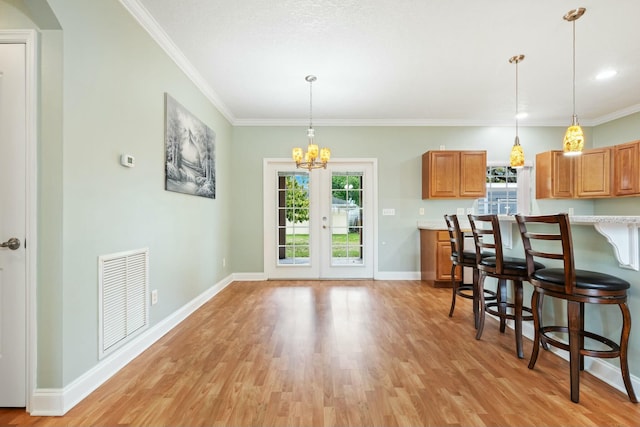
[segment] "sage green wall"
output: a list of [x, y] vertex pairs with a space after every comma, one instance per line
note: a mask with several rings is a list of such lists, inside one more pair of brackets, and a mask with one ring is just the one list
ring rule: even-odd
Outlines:
[[[379, 272], [419, 272], [418, 232], [417, 220], [440, 220], [445, 212], [455, 212], [456, 208], [469, 208], [473, 206], [473, 200], [421, 200], [421, 154], [428, 150], [439, 150], [441, 145], [450, 150], [487, 149], [488, 161], [506, 162], [514, 139], [514, 129], [508, 127], [333, 127], [316, 126], [317, 143], [331, 147], [333, 158], [376, 158], [378, 162], [378, 236]], [[239, 241], [251, 241], [251, 236], [263, 236], [262, 207], [262, 159], [288, 157], [292, 147], [306, 144], [306, 127], [262, 127], [236, 126], [234, 130], [232, 156], [234, 164], [243, 165], [234, 170], [233, 182], [242, 183], [242, 191], [233, 201], [235, 220], [232, 225], [233, 236], [241, 236]], [[537, 152], [559, 148], [565, 128], [553, 127], [525, 127], [520, 129], [520, 136], [528, 161], [533, 164]], [[233, 250], [233, 269], [237, 272], [263, 272], [263, 246], [261, 241], [255, 245], [234, 245]], [[567, 211], [571, 207], [579, 214], [593, 214], [593, 201], [536, 201], [533, 196], [533, 212]], [[380, 211], [385, 208], [395, 208], [396, 216], [382, 216]], [[419, 208], [425, 208], [425, 216], [419, 216]]]
[[[150, 254], [150, 286], [159, 292], [159, 303], [151, 308], [151, 325], [156, 324], [230, 274], [231, 269], [222, 267], [222, 258], [230, 255], [229, 213], [231, 125], [116, 0], [89, 2], [80, 0], [22, 1], [0, 0], [0, 28], [34, 28], [40, 30], [40, 131], [38, 159], [39, 190], [38, 199], [38, 361], [37, 384], [38, 388], [59, 388], [71, 383], [98, 363], [98, 259], [100, 255], [146, 247]], [[166, 91], [216, 132], [216, 200], [164, 191], [164, 95]], [[136, 157], [136, 168], [121, 167], [118, 159], [123, 152]], [[60, 30], [50, 28], [54, 22], [59, 22]]]
[[[229, 162], [231, 127], [226, 120], [124, 8], [118, 1], [50, 0], [50, 4], [62, 27], [64, 47], [63, 64], [64, 69], [63, 226], [63, 384], [67, 384], [97, 364], [98, 334], [98, 315], [97, 258], [102, 255], [149, 246], [150, 257], [150, 287], [159, 291], [159, 303], [151, 308], [151, 324], [155, 324], [228, 275], [230, 271], [222, 268], [222, 259], [230, 252], [229, 223]], [[215, 200], [172, 192], [164, 191], [164, 95], [166, 91], [216, 133], [215, 151], [217, 187]], [[123, 152], [135, 156], [136, 168], [124, 168], [118, 159]]]

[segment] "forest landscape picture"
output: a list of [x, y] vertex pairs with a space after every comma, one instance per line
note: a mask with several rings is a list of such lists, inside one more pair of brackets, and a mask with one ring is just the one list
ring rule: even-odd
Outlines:
[[165, 127], [166, 173], [165, 190], [215, 199], [216, 180], [215, 175], [215, 133], [168, 94], [165, 92]]

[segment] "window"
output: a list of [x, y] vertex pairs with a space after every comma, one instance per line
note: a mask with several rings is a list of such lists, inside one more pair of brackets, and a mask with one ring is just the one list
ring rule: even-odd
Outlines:
[[518, 213], [528, 214], [530, 211], [530, 190], [529, 185], [530, 167], [525, 167], [521, 169], [515, 169], [509, 166], [503, 164], [487, 165], [486, 181], [487, 189], [487, 193], [485, 198], [476, 199], [477, 206], [475, 210], [479, 214], [489, 214], [512, 215]]

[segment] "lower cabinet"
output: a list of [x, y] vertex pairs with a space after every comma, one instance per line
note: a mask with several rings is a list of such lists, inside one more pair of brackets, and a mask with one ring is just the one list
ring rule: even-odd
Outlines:
[[[451, 254], [451, 246], [448, 231], [442, 230], [420, 229], [420, 250], [421, 280], [435, 287], [451, 287], [451, 271], [452, 263], [450, 258]], [[455, 271], [456, 280], [460, 280], [460, 273], [459, 268]]]

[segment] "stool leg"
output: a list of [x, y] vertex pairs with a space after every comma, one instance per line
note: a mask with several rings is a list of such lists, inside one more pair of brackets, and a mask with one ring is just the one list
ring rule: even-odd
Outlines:
[[449, 315], [450, 318], [451, 316], [452, 318], [455, 307], [457, 291], [457, 284], [455, 280], [455, 270], [456, 266], [453, 262], [451, 269], [451, 273], [452, 293], [452, 298], [450, 310]]
[[507, 297], [506, 281], [505, 279], [499, 279], [498, 282], [497, 294], [498, 296], [497, 303], [498, 301], [498, 310], [500, 321], [500, 332], [503, 333], [505, 332], [506, 324]]
[[539, 307], [540, 295], [537, 288], [534, 288], [532, 295], [531, 301], [531, 305], [533, 317], [534, 329], [534, 336], [532, 353], [528, 367], [529, 369], [533, 369], [537, 360], [539, 352], [540, 345], [541, 311], [541, 307]]
[[476, 339], [479, 340], [481, 337], [483, 332], [485, 317], [485, 310], [484, 287], [484, 283], [486, 275], [483, 271], [479, 274], [477, 290], [479, 303], [478, 304], [478, 326], [476, 335]]
[[575, 301], [567, 301], [567, 307], [569, 338], [570, 377], [571, 391], [571, 400], [576, 403], [579, 403], [579, 390], [580, 368], [580, 313], [580, 303]]
[[[585, 331], [584, 320], [585, 310], [585, 306], [584, 302], [580, 302], [579, 321], [579, 331]], [[580, 334], [580, 341], [579, 346], [582, 351], [585, 347], [585, 339], [584, 334]], [[584, 371], [584, 354], [580, 354], [580, 371]]]
[[473, 267], [473, 275], [472, 279], [473, 281], [472, 285], [473, 293], [473, 307], [474, 321], [474, 325], [477, 330], [478, 326], [479, 304], [478, 291], [479, 293], [478, 286], [479, 272], [477, 268]]
[[515, 331], [516, 347], [518, 358], [524, 358], [523, 348], [522, 331], [523, 303], [523, 286], [522, 281], [514, 280], [513, 282], [514, 288], [515, 310], [514, 317], [515, 327]]
[[631, 326], [631, 318], [629, 309], [627, 303], [618, 304], [622, 312], [623, 320], [623, 324], [620, 342], [620, 360], [621, 372], [627, 393], [631, 402], [638, 403], [638, 401], [634, 392], [629, 372], [627, 357], [628, 343]]

